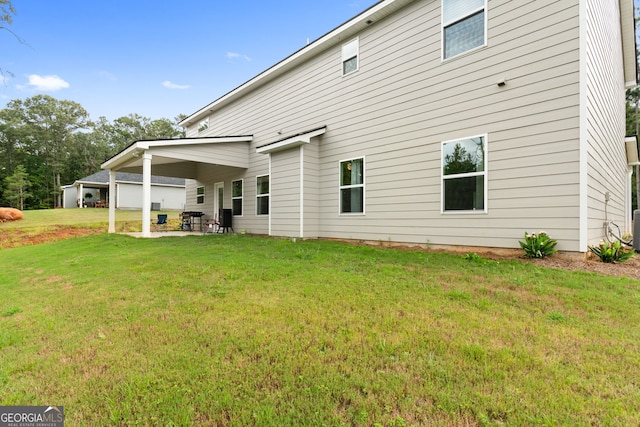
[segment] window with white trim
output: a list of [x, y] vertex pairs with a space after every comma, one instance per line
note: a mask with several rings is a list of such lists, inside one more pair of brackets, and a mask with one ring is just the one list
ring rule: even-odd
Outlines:
[[198, 186], [196, 190], [196, 202], [199, 206], [200, 205], [205, 203], [205, 187], [203, 186]]
[[208, 129], [209, 127], [209, 118], [207, 117], [199, 122], [198, 125], [198, 131], [199, 133], [204, 131]]
[[486, 44], [486, 0], [442, 0], [442, 31], [443, 59], [447, 59]]
[[364, 168], [364, 158], [357, 158], [340, 162], [340, 214], [364, 213], [364, 181], [365, 177]]
[[256, 180], [257, 185], [256, 200], [256, 215], [269, 215], [269, 202], [270, 190], [269, 175], [264, 175], [262, 176], [258, 176]]
[[357, 38], [342, 46], [342, 69], [343, 75], [349, 74], [358, 70], [359, 66], [359, 39]]
[[464, 139], [443, 142], [442, 147], [442, 212], [461, 211], [486, 212], [486, 184], [487, 180], [486, 169], [486, 155], [487, 151], [486, 136], [477, 136]]
[[234, 216], [243, 216], [243, 180], [237, 180], [232, 182], [232, 208]]

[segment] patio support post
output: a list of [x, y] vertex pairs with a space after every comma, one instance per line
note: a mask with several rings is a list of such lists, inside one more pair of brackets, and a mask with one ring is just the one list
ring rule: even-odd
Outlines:
[[151, 237], [150, 227], [151, 205], [151, 165], [152, 155], [146, 152], [142, 155], [143, 163], [143, 186], [142, 209], [142, 237]]
[[116, 172], [109, 168], [109, 201], [108, 199], [109, 206], [108, 221], [109, 219], [108, 232], [111, 233], [115, 233], [115, 222], [116, 192]]
[[79, 208], [84, 208], [84, 189], [83, 184], [79, 184], [78, 190], [77, 192], [79, 203]]

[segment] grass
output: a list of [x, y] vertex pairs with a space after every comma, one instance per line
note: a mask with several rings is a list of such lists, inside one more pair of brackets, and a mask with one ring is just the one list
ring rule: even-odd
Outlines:
[[[24, 219], [19, 221], [0, 223], [0, 249], [12, 248], [19, 246], [34, 244], [108, 231], [108, 209], [72, 209], [38, 210], [24, 211]], [[140, 232], [142, 227], [141, 212], [134, 210], [116, 211], [116, 232]], [[152, 220], [156, 219], [158, 213], [164, 213], [169, 215], [167, 229], [179, 230], [181, 222], [176, 211], [152, 212]]]
[[323, 241], [298, 241], [231, 235], [137, 239], [120, 235], [99, 234], [52, 243], [0, 251], [0, 405], [64, 405], [68, 425], [176, 425], [347, 426], [638, 425], [640, 421], [640, 383], [636, 380], [640, 363], [640, 282], [586, 273], [549, 270], [516, 261], [495, 262], [478, 257], [355, 246]]
[[[72, 227], [77, 228], [81, 227], [103, 229], [106, 231], [108, 226], [108, 209], [100, 209], [88, 208], [86, 209], [67, 209], [31, 210], [23, 211], [24, 219], [19, 221], [2, 223], [0, 221], [0, 232], [18, 230], [31, 230], [35, 232], [63, 227]], [[121, 229], [133, 226], [139, 228], [141, 223], [141, 210], [116, 210], [116, 223]], [[156, 216], [161, 213], [168, 214], [170, 220], [178, 221], [178, 212], [174, 211], [153, 211], [151, 217], [155, 220]]]

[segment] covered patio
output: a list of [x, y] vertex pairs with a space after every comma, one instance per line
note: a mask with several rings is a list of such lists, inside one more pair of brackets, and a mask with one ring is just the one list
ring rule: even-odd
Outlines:
[[153, 237], [151, 230], [151, 175], [155, 175], [196, 180], [204, 180], [215, 171], [222, 171], [229, 168], [238, 169], [247, 169], [249, 165], [249, 147], [254, 136], [247, 135], [243, 136], [233, 136], [140, 141], [136, 141], [116, 155], [102, 164], [101, 168], [109, 171], [109, 233], [115, 233], [115, 223], [116, 207], [115, 198], [116, 172], [124, 172], [139, 173], [143, 174], [142, 215], [142, 231], [140, 237]]

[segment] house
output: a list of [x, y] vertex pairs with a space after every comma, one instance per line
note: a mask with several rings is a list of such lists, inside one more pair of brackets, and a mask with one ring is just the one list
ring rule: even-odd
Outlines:
[[[605, 221], [613, 221], [624, 230], [631, 230], [631, 169], [625, 147], [637, 152], [637, 146], [625, 138], [625, 89], [636, 85], [633, 0], [542, 0], [523, 2], [500, 0], [383, 0], [185, 119], [186, 139], [166, 141], [137, 141], [101, 166], [105, 169], [187, 178], [187, 210], [202, 211], [212, 217], [221, 207], [233, 209], [234, 228], [262, 234], [308, 238], [335, 238], [427, 244], [517, 248], [525, 232], [547, 231], [563, 251], [583, 252], [603, 238]], [[148, 214], [143, 229], [149, 234]]]
[[[109, 171], [103, 170], [76, 181], [72, 184], [63, 187], [63, 208], [94, 207], [108, 207], [106, 202], [109, 198]], [[177, 178], [158, 176], [151, 176], [151, 205], [157, 210], [163, 209], [176, 210], [184, 209], [186, 199], [185, 182], [184, 178]], [[112, 204], [116, 209], [142, 209], [142, 191], [143, 175], [134, 173], [117, 172], [113, 193], [116, 198]]]

